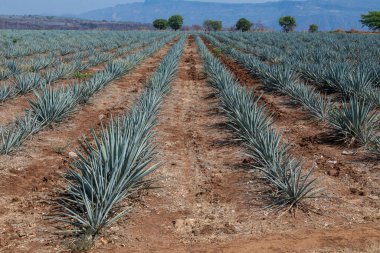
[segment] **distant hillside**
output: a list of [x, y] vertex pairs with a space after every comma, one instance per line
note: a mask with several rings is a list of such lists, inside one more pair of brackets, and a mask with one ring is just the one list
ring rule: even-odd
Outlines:
[[131, 22], [119, 22], [86, 20], [80, 19], [67, 18], [48, 16], [39, 16], [29, 15], [25, 16], [7, 15], [0, 15], [0, 29], [34, 29], [38, 30], [45, 29], [43, 30], [53, 29], [76, 30], [87, 30], [91, 29], [106, 30], [127, 30], [150, 29], [154, 28], [150, 24], [146, 24]]
[[292, 15], [296, 17], [298, 22], [298, 30], [306, 30], [309, 24], [314, 23], [318, 24], [322, 30], [329, 30], [341, 28], [347, 30], [351, 28], [360, 29], [362, 25], [358, 22], [360, 15], [369, 11], [379, 9], [379, 5], [378, 0], [319, 0], [289, 1], [271, 2], [259, 4], [231, 4], [202, 2], [179, 0], [146, 0], [145, 3], [135, 3], [119, 5], [112, 7], [92, 11], [84, 13], [78, 16], [82, 18], [98, 20], [129, 21], [148, 23], [152, 22], [155, 18], [167, 18], [173, 14], [180, 14], [184, 16], [186, 25], [197, 24], [202, 24], [205, 19], [213, 19], [222, 20], [225, 26], [232, 26], [238, 18], [245, 17], [253, 21], [261, 21], [263, 24], [272, 29], [278, 29], [278, 18], [282, 15]]

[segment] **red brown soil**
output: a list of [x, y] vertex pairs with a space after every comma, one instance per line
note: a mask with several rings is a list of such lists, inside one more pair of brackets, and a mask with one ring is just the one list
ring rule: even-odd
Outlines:
[[128, 74], [110, 84], [103, 90], [94, 96], [89, 103], [80, 107], [73, 117], [63, 123], [54, 126], [49, 130], [45, 130], [35, 135], [32, 140], [27, 141], [21, 149], [8, 156], [0, 156], [0, 228], [0, 251], [15, 252], [21, 252], [27, 249], [31, 252], [55, 252], [54, 248], [57, 243], [49, 239], [50, 233], [46, 231], [46, 224], [45, 217], [48, 213], [54, 189], [58, 189], [62, 182], [61, 178], [67, 167], [68, 153], [78, 148], [77, 140], [83, 134], [89, 135], [91, 128], [98, 128], [100, 117], [104, 123], [113, 114], [126, 112], [142, 89], [149, 77], [154, 71], [158, 64], [174, 42], [171, 42], [158, 52], [143, 62]]
[[[287, 214], [280, 216], [262, 208], [264, 202], [259, 198], [267, 189], [266, 183], [255, 174], [245, 169], [250, 166], [242, 154], [242, 147], [231, 141], [232, 137], [224, 127], [225, 119], [216, 108], [218, 102], [204, 78], [202, 63], [194, 40], [191, 36], [187, 42], [179, 66], [179, 71], [173, 83], [171, 92], [162, 104], [156, 134], [159, 161], [163, 164], [152, 176], [161, 180], [156, 183], [160, 188], [144, 193], [134, 205], [131, 213], [108, 228], [100, 235], [92, 252], [288, 252], [310, 252], [318, 249], [347, 247], [361, 249], [373, 242], [380, 242], [379, 210], [375, 199], [370, 203], [371, 195], [352, 194], [348, 186], [357, 187], [351, 176], [332, 176], [325, 174], [325, 168], [318, 163], [317, 176], [321, 178], [320, 183], [337, 199], [317, 199], [308, 203], [320, 211], [322, 215], [298, 213], [295, 219]], [[107, 107], [110, 112], [125, 111], [136, 96], [134, 89], [141, 90], [146, 79], [162, 57], [162, 50], [159, 57], [155, 56], [144, 63], [129, 75], [108, 87], [94, 98], [93, 104], [84, 106], [74, 118], [54, 129], [39, 134], [15, 155], [0, 159], [5, 164], [0, 183], [1, 190], [0, 197], [0, 252], [61, 252], [63, 248], [57, 236], [51, 234], [52, 227], [43, 220], [43, 214], [49, 211], [49, 200], [60, 183], [60, 177], [64, 170], [66, 154], [77, 146], [72, 143], [63, 156], [52, 152], [53, 147], [65, 144], [68, 139], [74, 140], [83, 132], [88, 133], [89, 128], [96, 125], [99, 115], [107, 115]], [[265, 93], [262, 101], [273, 105], [268, 108], [276, 114], [276, 125], [287, 130], [284, 137], [295, 144], [293, 152], [309, 161], [315, 153], [336, 159], [346, 158], [340, 154], [342, 147], [310, 142], [309, 151], [301, 147], [295, 135], [306, 136], [315, 134], [313, 127], [318, 128], [305, 119], [303, 111], [287, 106], [286, 98]], [[237, 69], [237, 64], [222, 56], [223, 62], [245, 83], [256, 88], [259, 94], [261, 84], [244, 73], [242, 68]], [[338, 161], [335, 167], [344, 169], [351, 164], [349, 160]], [[293, 115], [290, 120], [286, 115]]]

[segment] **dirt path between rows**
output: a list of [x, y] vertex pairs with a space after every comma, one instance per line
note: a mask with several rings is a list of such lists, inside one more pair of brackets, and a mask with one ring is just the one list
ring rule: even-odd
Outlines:
[[98, 128], [100, 120], [107, 122], [111, 115], [127, 111], [143, 88], [150, 75], [152, 75], [159, 63], [174, 43], [174, 41], [165, 46], [158, 52], [144, 61], [128, 74], [114, 81], [94, 96], [88, 104], [81, 106], [72, 118], [60, 124], [56, 125], [37, 134], [22, 147], [13, 154], [8, 156], [0, 156], [0, 251], [11, 252], [58, 252], [56, 237], [51, 234], [51, 229], [44, 218], [48, 213], [51, 206], [49, 202], [57, 189], [62, 183], [62, 175], [67, 167], [68, 153], [78, 147], [76, 140], [83, 134], [89, 135], [90, 128]]

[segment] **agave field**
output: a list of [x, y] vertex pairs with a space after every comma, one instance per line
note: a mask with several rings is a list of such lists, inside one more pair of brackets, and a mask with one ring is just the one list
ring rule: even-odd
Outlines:
[[0, 252], [323, 252], [378, 252], [380, 248], [380, 55], [380, 36], [375, 34], [285, 33], [254, 33], [222, 32], [204, 33], [135, 31], [128, 32], [92, 31], [4, 31], [0, 34]]

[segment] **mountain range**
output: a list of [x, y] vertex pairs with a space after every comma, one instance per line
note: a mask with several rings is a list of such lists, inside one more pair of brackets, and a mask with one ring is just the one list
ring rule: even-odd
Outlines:
[[294, 16], [297, 20], [297, 30], [306, 30], [310, 24], [318, 24], [321, 30], [328, 30], [341, 29], [348, 30], [352, 28], [357, 29], [361, 29], [361, 25], [359, 21], [360, 15], [379, 8], [379, 0], [303, 0], [299, 1], [289, 0], [273, 2], [250, 4], [243, 3], [239, 4], [203, 2], [182, 0], [147, 0], [144, 2], [121, 4], [112, 7], [95, 10], [83, 13], [74, 17], [87, 19], [119, 21], [132, 21], [136, 22], [149, 23], [158, 18], [167, 18], [174, 14], [179, 14], [183, 16], [185, 25], [202, 24], [204, 20], [209, 19], [221, 20], [226, 28], [234, 25], [237, 19], [244, 17], [254, 22], [260, 22], [268, 28], [275, 30], [279, 29], [278, 22], [279, 16], [288, 15]]

